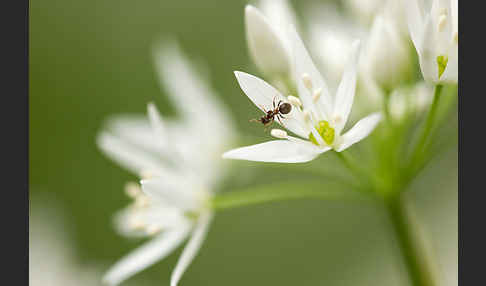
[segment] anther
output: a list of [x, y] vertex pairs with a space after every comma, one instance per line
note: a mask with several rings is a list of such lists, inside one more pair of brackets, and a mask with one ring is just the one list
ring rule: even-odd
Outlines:
[[156, 234], [161, 231], [161, 227], [157, 225], [153, 224], [152, 225], [148, 225], [145, 229], [147, 234], [149, 235], [153, 235]]
[[322, 88], [319, 88], [315, 90], [313, 94], [313, 98], [312, 96], [314, 103], [317, 103], [322, 93]]
[[439, 16], [438, 29], [441, 33], [445, 27], [447, 19], [447, 15], [446, 14], [442, 14]]
[[134, 199], [140, 194], [141, 194], [141, 190], [138, 184], [134, 182], [127, 182], [124, 189], [127, 196]]
[[272, 129], [270, 133], [271, 135], [271, 136], [282, 139], [286, 139], [288, 136], [287, 132], [283, 130], [279, 129]]
[[308, 110], [304, 110], [303, 112], [303, 116], [306, 123], [308, 123], [310, 120], [310, 114]]
[[304, 84], [304, 86], [308, 89], [312, 91], [313, 87], [311, 78], [307, 73], [303, 73], [305, 74], [302, 74], [302, 80]]

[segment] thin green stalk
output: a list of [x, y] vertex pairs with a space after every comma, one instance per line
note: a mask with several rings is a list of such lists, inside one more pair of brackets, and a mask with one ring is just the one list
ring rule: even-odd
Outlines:
[[385, 201], [387, 211], [391, 220], [399, 245], [400, 249], [402, 253], [413, 285], [418, 286], [437, 286], [432, 265], [428, 258], [426, 250], [420, 237], [418, 232], [418, 228], [414, 225], [411, 219], [411, 215], [403, 199], [400, 194]]
[[408, 169], [413, 173], [423, 152], [424, 152], [426, 145], [430, 136], [431, 131], [434, 124], [435, 119], [441, 96], [440, 97], [443, 86], [441, 85], [436, 85], [434, 91], [434, 95], [432, 104], [427, 115], [426, 121], [418, 142], [412, 152], [410, 163]]
[[370, 179], [368, 173], [367, 175], [366, 171], [356, 164], [354, 160], [348, 153], [343, 151], [344, 152], [334, 152], [341, 160], [346, 167], [347, 168], [358, 178], [363, 185], [362, 189], [366, 190], [370, 183]]
[[335, 187], [331, 186], [327, 189], [323, 190], [321, 184], [311, 183], [295, 183], [291, 184], [287, 183], [281, 183], [258, 187], [245, 190], [235, 191], [216, 195], [210, 202], [210, 206], [213, 210], [217, 211], [259, 204], [286, 200], [301, 199], [339, 200], [359, 200], [365, 198], [362, 194], [353, 191], [337, 190]]

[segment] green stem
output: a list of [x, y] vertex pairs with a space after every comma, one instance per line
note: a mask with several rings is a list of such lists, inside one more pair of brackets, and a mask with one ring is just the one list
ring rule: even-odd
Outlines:
[[364, 170], [357, 165], [354, 160], [347, 152], [343, 151], [344, 152], [334, 152], [341, 160], [346, 167], [347, 168], [358, 178], [363, 185], [360, 189], [362, 189], [366, 190], [368, 185], [370, 184], [369, 177], [365, 170]]
[[412, 153], [409, 168], [413, 174], [419, 160], [425, 149], [427, 143], [430, 136], [429, 136], [433, 127], [436, 115], [439, 104], [440, 96], [443, 86], [441, 85], [436, 85], [435, 87], [433, 101], [429, 110], [426, 120], [425, 125], [419, 138], [419, 140], [414, 149]]
[[423, 244], [418, 232], [418, 227], [413, 222], [411, 215], [403, 198], [399, 195], [388, 199], [386, 202], [387, 211], [391, 220], [394, 230], [410, 276], [414, 286], [438, 286], [434, 278], [434, 270], [431, 263], [428, 258], [426, 249]]
[[325, 190], [322, 190], [322, 185], [314, 183], [302, 183], [290, 185], [286, 183], [287, 184], [274, 184], [265, 186], [261, 186], [247, 190], [225, 193], [214, 196], [210, 203], [210, 207], [216, 211], [259, 204], [285, 200], [302, 199], [342, 200], [357, 200], [365, 198], [362, 194], [356, 192], [340, 190], [332, 186]]

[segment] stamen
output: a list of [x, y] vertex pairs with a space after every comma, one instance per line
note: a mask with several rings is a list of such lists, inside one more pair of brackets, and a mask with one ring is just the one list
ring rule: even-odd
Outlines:
[[127, 182], [124, 189], [127, 196], [133, 199], [135, 199], [138, 195], [142, 193], [142, 192], [139, 185], [137, 183], [133, 182]]
[[146, 207], [150, 205], [150, 198], [144, 194], [139, 194], [135, 199], [135, 203], [136, 207], [137, 207], [141, 208]]
[[305, 87], [311, 91], [312, 91], [313, 87], [312, 81], [310, 76], [306, 73], [305, 73], [303, 74], [302, 75], [302, 80], [304, 84]]
[[134, 230], [144, 230], [146, 226], [144, 222], [139, 219], [133, 219], [135, 218], [131, 219], [129, 223], [131, 228]]
[[303, 113], [303, 117], [305, 122], [308, 123], [309, 123], [311, 118], [310, 119], [310, 114], [308, 110], [304, 110]]
[[317, 88], [319, 89], [314, 90], [313, 99], [314, 103], [317, 103], [322, 93], [322, 88]]
[[145, 229], [147, 234], [149, 235], [153, 235], [156, 234], [161, 231], [161, 227], [157, 225], [153, 224], [152, 225], [148, 225]]
[[294, 105], [292, 106], [301, 107], [302, 105], [302, 104], [299, 98], [289, 95], [287, 98], [290, 104]]
[[140, 173], [140, 177], [145, 180], [148, 179], [150, 179], [154, 177], [154, 173], [152, 171], [148, 170], [142, 170]]
[[279, 129], [272, 129], [271, 131], [271, 135], [274, 137], [282, 139], [286, 139], [288, 136], [287, 132], [283, 130]]
[[444, 30], [447, 20], [447, 15], [445, 14], [441, 14], [439, 17], [438, 28], [439, 32], [442, 32]]

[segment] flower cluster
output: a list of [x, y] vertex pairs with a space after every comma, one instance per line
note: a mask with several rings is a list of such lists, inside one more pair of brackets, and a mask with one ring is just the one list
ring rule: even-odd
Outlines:
[[148, 104], [148, 119], [131, 116], [119, 116], [109, 121], [106, 128], [98, 137], [98, 145], [111, 158], [141, 178], [140, 185], [136, 183], [126, 183], [126, 193], [133, 199], [133, 203], [116, 215], [115, 223], [120, 233], [127, 236], [144, 237], [151, 237], [151, 240], [119, 261], [105, 274], [104, 281], [109, 284], [115, 285], [166, 256], [190, 236], [189, 240], [172, 274], [171, 285], [176, 285], [185, 270], [194, 257], [204, 238], [213, 215], [208, 203], [225, 171], [219, 158], [221, 152], [233, 139], [231, 120], [222, 107], [214, 98], [215, 93], [197, 73], [175, 44], [167, 44], [154, 50], [155, 60], [162, 85], [167, 88], [169, 94], [180, 115], [178, 120], [163, 119], [153, 103]]
[[[168, 255], [186, 239], [190, 238], [172, 274], [171, 285], [175, 286], [201, 246], [215, 211], [216, 190], [226, 171], [222, 158], [277, 163], [301, 163], [311, 161], [327, 151], [334, 151], [357, 176], [362, 189], [371, 190], [393, 212], [400, 212], [400, 193], [424, 163], [437, 111], [440, 93], [445, 84], [456, 84], [458, 79], [458, 41], [457, 0], [433, 0], [430, 9], [425, 9], [419, 0], [402, 1], [384, 0], [365, 1], [349, 0], [345, 2], [351, 14], [343, 14], [329, 4], [310, 7], [306, 14], [308, 23], [300, 23], [286, 0], [261, 0], [255, 6], [247, 5], [245, 9], [246, 34], [249, 52], [262, 78], [240, 71], [233, 72], [242, 91], [264, 114], [257, 121], [266, 126], [278, 123], [282, 128], [269, 131], [276, 140], [226, 151], [235, 137], [231, 120], [223, 107], [214, 98], [215, 93], [174, 43], [155, 46], [154, 53], [161, 86], [166, 89], [179, 115], [178, 119], [163, 119], [153, 103], [148, 103], [148, 119], [132, 116], [121, 116], [111, 119], [98, 138], [98, 146], [112, 159], [140, 177], [140, 183], [127, 183], [126, 192], [133, 202], [115, 215], [115, 226], [124, 236], [151, 237], [150, 241], [115, 264], [103, 278], [106, 283], [115, 285]], [[372, 134], [382, 121], [386, 121], [377, 137], [376, 164], [368, 168], [357, 167], [341, 153]], [[417, 121], [427, 109], [427, 116], [417, 142], [410, 147], [411, 152], [402, 147], [410, 117]], [[413, 46], [424, 82], [415, 76]], [[405, 225], [404, 215], [393, 213], [399, 227]], [[308, 38], [302, 38], [298, 32], [304, 30]], [[298, 197], [286, 193], [283, 197]], [[258, 202], [250, 198], [241, 201]], [[270, 198], [279, 198], [273, 192]]]

